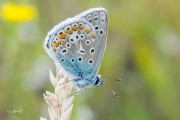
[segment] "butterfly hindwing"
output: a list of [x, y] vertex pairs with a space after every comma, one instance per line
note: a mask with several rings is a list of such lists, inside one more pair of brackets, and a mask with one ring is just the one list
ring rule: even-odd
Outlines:
[[[95, 76], [97, 73], [101, 64], [102, 59], [104, 54], [105, 46], [106, 48], [107, 33], [108, 21], [107, 16], [107, 12], [105, 10], [101, 10], [99, 11], [95, 11], [90, 14], [87, 15], [86, 18], [91, 24], [89, 25], [91, 25], [93, 30], [92, 39], [91, 39], [94, 44], [92, 44], [90, 51], [90, 53], [94, 51], [94, 54], [92, 54], [92, 59], [94, 62], [93, 70], [92, 74]], [[90, 16], [91, 19], [88, 19], [89, 17]]]
[[62, 22], [54, 27], [48, 34], [45, 41], [45, 48], [53, 60], [54, 60], [61, 66], [65, 69], [67, 73], [69, 73], [74, 76], [79, 77], [92, 77], [96, 75], [99, 69], [103, 56], [105, 48], [106, 43], [107, 31], [107, 23], [108, 25], [107, 13], [105, 9], [101, 8], [94, 8], [96, 9], [91, 9], [72, 18], [70, 18]]

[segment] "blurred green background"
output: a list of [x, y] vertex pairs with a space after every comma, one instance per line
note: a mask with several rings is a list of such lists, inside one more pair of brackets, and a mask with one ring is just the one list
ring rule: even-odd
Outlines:
[[[115, 77], [119, 77], [123, 80], [118, 83], [111, 80], [106, 80], [119, 95], [119, 98], [114, 97], [106, 86], [95, 89], [86, 89], [84, 94], [75, 98], [73, 111], [72, 120], [180, 120], [180, 29], [180, 0], [91, 0], [88, 1], [84, 0], [15, 0], [13, 4], [6, 0], [1, 0], [0, 3], [0, 90], [0, 120], [38, 120], [41, 116], [49, 119], [47, 105], [43, 98], [43, 94], [47, 90], [53, 92], [53, 88], [49, 79], [49, 68], [55, 73], [55, 67], [54, 63], [48, 56], [43, 48], [43, 41], [48, 31], [55, 25], [66, 18], [71, 17], [90, 8], [97, 7], [103, 7], [107, 9], [109, 16], [109, 26], [108, 41], [106, 50], [99, 74]], [[6, 111], [13, 110], [14, 105], [18, 107], [22, 106], [23, 112], [14, 114]], [[16, 9], [12, 9], [14, 5]], [[12, 11], [16, 13], [15, 15]]]

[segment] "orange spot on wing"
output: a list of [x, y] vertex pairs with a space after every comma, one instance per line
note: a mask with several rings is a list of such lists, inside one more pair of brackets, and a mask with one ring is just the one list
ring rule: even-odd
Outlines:
[[85, 31], [88, 35], [90, 33], [90, 29], [85, 29]]
[[73, 30], [75, 31], [79, 28], [76, 26], [72, 27]]
[[61, 42], [59, 41], [56, 42], [59, 44], [61, 44]]
[[95, 34], [92, 34], [92, 38], [95, 38]]
[[54, 44], [54, 47], [58, 47], [61, 43], [60, 41], [56, 41]]
[[59, 45], [56, 41], [54, 44], [54, 47], [58, 47]]
[[79, 27], [81, 30], [85, 27], [81, 25]]
[[71, 34], [73, 33], [73, 30], [70, 29], [66, 31], [66, 33]]
[[53, 48], [53, 51], [56, 52], [56, 48]]
[[65, 39], [66, 38], [66, 34], [62, 34], [64, 33], [60, 34], [59, 38], [61, 39]]

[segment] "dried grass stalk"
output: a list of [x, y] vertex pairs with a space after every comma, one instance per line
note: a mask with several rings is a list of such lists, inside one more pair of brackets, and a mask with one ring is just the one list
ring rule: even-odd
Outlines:
[[[71, 91], [73, 86], [71, 82], [66, 83], [65, 82], [69, 81], [66, 75], [65, 77], [62, 71], [60, 71], [59, 67], [55, 67], [57, 68], [56, 72], [56, 76], [55, 78], [53, 74], [50, 69], [50, 78], [51, 82], [55, 89], [55, 93], [52, 93], [48, 91], [44, 94], [44, 98], [46, 102], [47, 102], [49, 106], [48, 108], [50, 119], [51, 120], [70, 120], [71, 115], [73, 106], [73, 102], [74, 96], [67, 97], [70, 95]], [[46, 118], [42, 118], [41, 116], [40, 120], [47, 120]], [[61, 83], [65, 83], [64, 85]]]

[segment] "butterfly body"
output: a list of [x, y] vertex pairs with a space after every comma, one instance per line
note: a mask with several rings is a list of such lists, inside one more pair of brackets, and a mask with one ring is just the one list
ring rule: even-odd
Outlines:
[[63, 69], [68, 76], [70, 76], [73, 81], [75, 86], [78, 91], [82, 91], [85, 87], [99, 86], [103, 84], [103, 80], [102, 80], [100, 75], [98, 75], [98, 71], [103, 57], [106, 45], [107, 33], [108, 24], [107, 11], [103, 8], [94, 8], [86, 11], [74, 17], [70, 18], [67, 19], [55, 26], [48, 34], [46, 38], [44, 43], [44, 47], [46, 51], [55, 62], [58, 65]]

